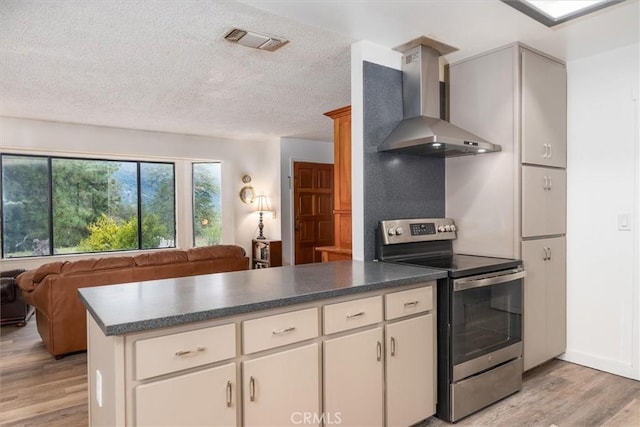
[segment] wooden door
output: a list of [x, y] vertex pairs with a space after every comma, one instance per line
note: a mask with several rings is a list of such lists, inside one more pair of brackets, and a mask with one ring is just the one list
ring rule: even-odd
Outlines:
[[301, 264], [321, 262], [321, 254], [314, 249], [320, 246], [330, 246], [334, 245], [333, 204], [333, 165], [307, 162], [294, 162], [294, 244], [295, 264]]

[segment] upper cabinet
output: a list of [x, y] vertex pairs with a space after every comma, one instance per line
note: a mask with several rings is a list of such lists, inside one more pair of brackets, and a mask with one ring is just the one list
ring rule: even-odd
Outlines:
[[522, 166], [522, 238], [528, 238], [553, 235], [561, 235], [566, 233], [566, 171], [562, 169], [527, 166]]
[[566, 105], [567, 101], [566, 86], [566, 71], [564, 65], [540, 55], [521, 48], [521, 60], [522, 98], [521, 102], [522, 128], [522, 163], [562, 168], [566, 167]]

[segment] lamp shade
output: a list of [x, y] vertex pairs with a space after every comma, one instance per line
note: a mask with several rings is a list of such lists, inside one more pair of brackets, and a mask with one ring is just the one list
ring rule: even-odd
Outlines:
[[263, 195], [260, 195], [255, 198], [254, 203], [255, 207], [255, 211], [260, 212], [269, 212], [272, 210], [271, 209], [268, 204], [267, 197]]

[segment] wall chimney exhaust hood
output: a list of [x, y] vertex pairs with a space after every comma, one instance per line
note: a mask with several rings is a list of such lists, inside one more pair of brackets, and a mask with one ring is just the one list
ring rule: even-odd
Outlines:
[[377, 147], [380, 152], [398, 152], [425, 156], [448, 157], [471, 155], [501, 151], [501, 146], [489, 142], [471, 133], [440, 119], [439, 56], [452, 52], [458, 49], [425, 37], [421, 37], [395, 49], [403, 52], [402, 64], [403, 82], [403, 119], [382, 143]]

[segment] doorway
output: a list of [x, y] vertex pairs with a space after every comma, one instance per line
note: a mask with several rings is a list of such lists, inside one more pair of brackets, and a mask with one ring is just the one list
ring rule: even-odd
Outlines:
[[321, 262], [321, 254], [314, 249], [320, 246], [332, 246], [334, 242], [333, 209], [333, 164], [302, 162], [294, 162], [293, 166], [294, 174], [294, 192], [293, 196], [294, 216], [294, 265]]

